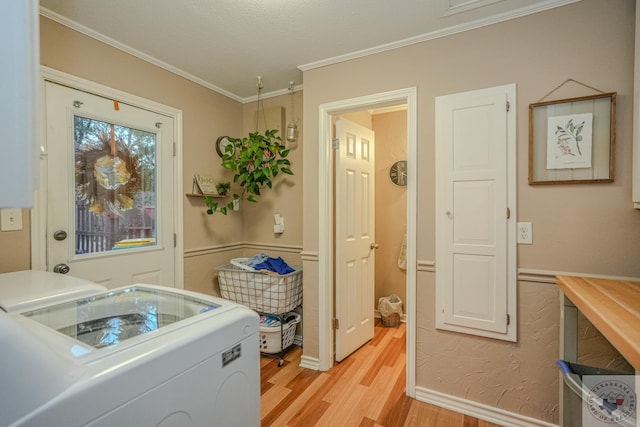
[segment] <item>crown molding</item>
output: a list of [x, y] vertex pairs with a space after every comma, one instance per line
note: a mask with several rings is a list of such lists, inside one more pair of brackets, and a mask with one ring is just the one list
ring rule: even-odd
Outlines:
[[41, 16], [43, 16], [69, 28], [110, 46], [172, 73], [191, 81], [216, 92], [239, 102], [245, 103], [244, 99], [232, 93], [188, 73], [178, 68], [164, 62], [158, 59], [95, 31], [74, 21], [41, 6], [39, 12]]

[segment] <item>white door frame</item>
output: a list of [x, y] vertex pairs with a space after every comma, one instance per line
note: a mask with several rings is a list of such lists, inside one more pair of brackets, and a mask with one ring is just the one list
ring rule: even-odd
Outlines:
[[[174, 260], [175, 268], [174, 279], [175, 287], [180, 289], [184, 288], [183, 223], [183, 198], [179, 196], [182, 192], [183, 185], [182, 162], [182, 111], [171, 107], [68, 74], [42, 65], [40, 71], [41, 93], [44, 93], [45, 81], [54, 82], [96, 95], [118, 100], [120, 102], [156, 113], [171, 117], [174, 122], [174, 137], [175, 154], [173, 159], [175, 176], [173, 186], [173, 192], [176, 196], [173, 201], [174, 229], [176, 236], [176, 242], [174, 250]], [[41, 161], [38, 167], [39, 175], [39, 185], [34, 194], [34, 205], [31, 211], [31, 268], [35, 270], [45, 270], [47, 259], [46, 249], [47, 225], [46, 162]], [[45, 99], [41, 97], [40, 113], [41, 127], [40, 141], [44, 141], [46, 133]], [[40, 151], [40, 159], [47, 157], [42, 143]]]
[[334, 348], [332, 322], [334, 307], [334, 297], [333, 274], [334, 268], [334, 228], [333, 209], [334, 203], [332, 149], [333, 128], [332, 116], [350, 112], [407, 103], [407, 128], [408, 172], [407, 195], [407, 268], [406, 299], [405, 306], [407, 323], [406, 344], [406, 394], [411, 397], [415, 397], [416, 324], [416, 262], [417, 159], [417, 87], [403, 89], [323, 104], [319, 105], [319, 233], [319, 296], [318, 307], [319, 317], [318, 321], [319, 339], [319, 370], [329, 370], [333, 365]]

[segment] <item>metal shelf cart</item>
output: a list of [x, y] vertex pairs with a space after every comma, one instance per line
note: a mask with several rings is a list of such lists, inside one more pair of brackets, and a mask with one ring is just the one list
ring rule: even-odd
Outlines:
[[[284, 355], [295, 346], [292, 337], [290, 328], [295, 328], [300, 319], [299, 315], [293, 321], [290, 314], [294, 309], [302, 306], [302, 268], [295, 268], [294, 272], [282, 275], [275, 273], [259, 271], [250, 271], [232, 264], [226, 264], [217, 267], [220, 290], [222, 297], [247, 306], [262, 315], [274, 317], [279, 321], [280, 331], [279, 335], [280, 341], [279, 351], [274, 352], [279, 358], [278, 366], [282, 366], [284, 362]], [[260, 351], [263, 355], [273, 357], [274, 353], [266, 351]], [[265, 350], [264, 345], [261, 345], [261, 350]]]

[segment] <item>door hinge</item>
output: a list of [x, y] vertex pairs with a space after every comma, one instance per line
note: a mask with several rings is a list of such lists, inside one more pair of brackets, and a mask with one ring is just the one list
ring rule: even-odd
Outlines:
[[173, 157], [177, 156], [176, 155], [176, 144], [174, 141], [173, 146]]
[[506, 316], [506, 323], [508, 327], [510, 324], [510, 316], [508, 313]]
[[339, 149], [340, 145], [340, 140], [337, 138], [332, 140], [332, 149], [337, 150]]
[[333, 328], [334, 330], [338, 330], [339, 328], [339, 319], [335, 318], [331, 320], [333, 320]]
[[173, 235], [173, 243], [174, 249], [177, 245], [177, 236], [175, 232]]
[[508, 220], [509, 218], [510, 220], [510, 208], [507, 208], [506, 216]]
[[507, 99], [506, 104], [506, 111], [509, 112], [510, 110], [510, 103]]

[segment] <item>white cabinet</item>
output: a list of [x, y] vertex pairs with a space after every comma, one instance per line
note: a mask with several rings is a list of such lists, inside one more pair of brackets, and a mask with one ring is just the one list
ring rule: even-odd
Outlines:
[[516, 85], [512, 84], [503, 86], [437, 97], [436, 102], [436, 302], [436, 328], [511, 341], [517, 339], [516, 298], [516, 188], [516, 148], [515, 127]]
[[39, 134], [38, 103], [39, 81], [39, 21], [37, 0], [3, 0], [0, 5], [0, 44], [0, 55], [2, 62], [0, 69], [0, 91], [2, 98], [0, 105], [0, 127], [2, 134], [0, 145], [0, 207], [30, 207], [32, 203], [35, 178], [35, 163]]

